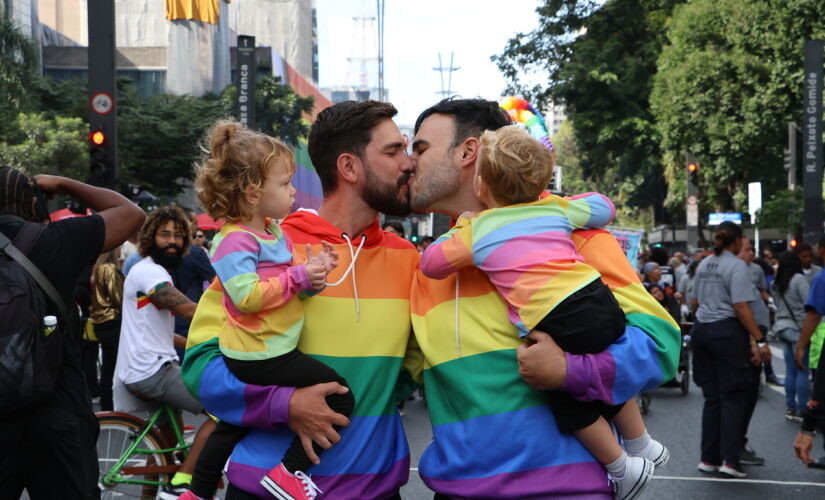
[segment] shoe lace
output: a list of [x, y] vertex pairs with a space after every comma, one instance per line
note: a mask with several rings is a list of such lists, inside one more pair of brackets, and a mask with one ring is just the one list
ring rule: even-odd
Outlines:
[[303, 488], [306, 495], [308, 499], [315, 499], [318, 493], [323, 493], [311, 479], [310, 476], [301, 471], [296, 471], [294, 475], [303, 482]]

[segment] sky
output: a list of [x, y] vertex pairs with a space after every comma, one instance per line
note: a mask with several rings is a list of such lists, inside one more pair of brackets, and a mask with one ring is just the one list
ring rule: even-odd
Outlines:
[[[451, 91], [463, 97], [482, 97], [498, 101], [505, 87], [506, 82], [489, 56], [502, 53], [507, 41], [518, 33], [528, 33], [538, 26], [536, 10], [540, 0], [385, 0], [384, 47], [384, 77], [390, 100], [400, 111], [395, 121], [400, 125], [412, 125], [419, 113], [441, 99], [441, 75], [432, 68], [438, 66], [439, 51], [445, 68], [449, 66], [450, 54], [454, 53], [453, 66], [461, 68], [452, 73]], [[359, 63], [350, 63], [347, 58], [377, 55], [377, 23], [366, 23], [369, 34], [364, 41], [362, 26], [352, 17], [376, 17], [376, 0], [316, 0], [319, 44], [319, 86], [358, 85], [361, 80]], [[377, 86], [377, 71], [368, 71], [371, 86]], [[443, 77], [447, 86], [446, 71]]]

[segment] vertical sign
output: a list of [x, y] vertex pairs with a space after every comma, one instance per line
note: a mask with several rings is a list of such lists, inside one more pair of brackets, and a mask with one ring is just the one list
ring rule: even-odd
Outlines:
[[[751, 223], [753, 224], [756, 219], [756, 214], [762, 207], [762, 186], [761, 182], [752, 182], [748, 184], [748, 209], [750, 216]], [[754, 250], [757, 256], [759, 255], [760, 245], [759, 227], [757, 226], [754, 230], [754, 243], [753, 241]]]
[[114, 189], [116, 184], [117, 121], [116, 104], [115, 13], [115, 0], [96, 0], [88, 2], [88, 82], [90, 113], [89, 117], [90, 131], [89, 137], [90, 165], [89, 183], [95, 185]]
[[803, 108], [804, 113], [802, 158], [803, 162], [804, 210], [804, 228], [803, 241], [815, 245], [823, 231], [822, 169], [823, 165], [822, 119], [823, 81], [823, 40], [805, 40], [805, 62]]
[[237, 58], [236, 63], [237, 85], [238, 90], [237, 99], [237, 106], [238, 120], [243, 124], [251, 129], [255, 129], [255, 78], [257, 71], [257, 67], [255, 53], [255, 37], [251, 36], [239, 35], [237, 45]]
[[686, 182], [687, 186], [686, 211], [687, 248], [688, 252], [693, 252], [698, 248], [699, 198], [698, 200], [699, 190], [696, 181], [698, 177], [698, 164], [695, 156], [691, 153], [687, 153], [685, 158], [686, 164]]

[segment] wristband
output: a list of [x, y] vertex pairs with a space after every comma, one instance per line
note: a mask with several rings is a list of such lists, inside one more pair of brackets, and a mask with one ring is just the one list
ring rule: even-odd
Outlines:
[[767, 345], [767, 341], [764, 337], [760, 339], [755, 341], [757, 346], [762, 346]]

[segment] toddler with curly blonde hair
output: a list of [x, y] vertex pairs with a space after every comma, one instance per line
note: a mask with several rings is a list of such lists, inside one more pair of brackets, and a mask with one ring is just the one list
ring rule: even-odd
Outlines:
[[[247, 384], [303, 387], [332, 381], [347, 386], [346, 381], [328, 366], [300, 352], [297, 346], [304, 319], [301, 301], [314, 295], [324, 288], [327, 275], [337, 264], [337, 253], [329, 243], [323, 242], [318, 253], [312, 253], [311, 245], [307, 245], [306, 260], [293, 252], [293, 245], [276, 221], [285, 217], [293, 207], [295, 190], [291, 183], [296, 167], [292, 151], [280, 141], [231, 121], [218, 121], [209, 132], [205, 158], [196, 168], [195, 191], [204, 210], [215, 219], [225, 218], [226, 222], [214, 239], [210, 257], [224, 292], [223, 306], [227, 319], [219, 335], [219, 346], [228, 368], [238, 379]], [[249, 430], [222, 421], [210, 437], [198, 461], [188, 498], [212, 498], [223, 467], [236, 444]], [[288, 499], [314, 498], [318, 489], [305, 472], [313, 464], [297, 435], [280, 463], [261, 479], [261, 484], [277, 498]], [[327, 403], [333, 411], [349, 417], [355, 405], [352, 392], [327, 396]], [[317, 443], [312, 443], [317, 455], [323, 450]]]

